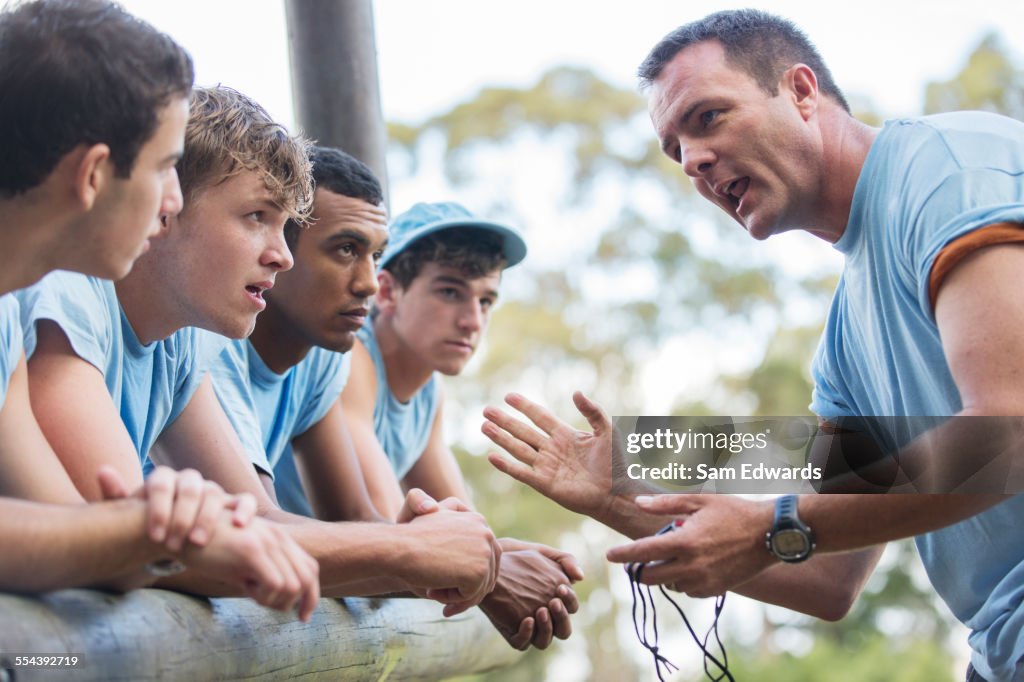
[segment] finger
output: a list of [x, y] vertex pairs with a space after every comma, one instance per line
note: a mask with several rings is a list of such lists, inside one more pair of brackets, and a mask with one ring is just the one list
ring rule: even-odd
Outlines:
[[167, 529], [167, 536], [164, 543], [167, 548], [174, 552], [180, 551], [188, 535], [194, 526], [200, 507], [205, 487], [204, 482], [200, 474], [192, 468], [177, 472], [173, 504]]
[[291, 538], [282, 533], [282, 546], [296, 572], [299, 581], [298, 604], [298, 616], [301, 621], [308, 622], [319, 601], [320, 595], [319, 572], [319, 564], [310, 556]]
[[562, 584], [555, 590], [559, 600], [565, 605], [567, 612], [573, 614], [577, 612], [579, 607], [579, 598], [569, 585]]
[[397, 523], [407, 523], [417, 516], [423, 515], [437, 511], [439, 507], [435, 499], [419, 488], [413, 488], [408, 491], [405, 502], [396, 519]]
[[128, 496], [128, 491], [123, 479], [117, 470], [108, 465], [101, 465], [97, 472], [97, 475], [102, 497], [105, 500], [121, 499]]
[[660, 494], [658, 495], [640, 495], [634, 498], [634, 502], [641, 510], [653, 514], [659, 514], [680, 515], [691, 514], [701, 509], [707, 502], [706, 496], [695, 494]]
[[558, 428], [570, 428], [545, 408], [517, 393], [508, 393], [505, 398], [506, 403], [526, 415], [536, 426], [549, 435]]
[[584, 579], [584, 572], [582, 567], [573, 555], [566, 553], [563, 553], [556, 559], [565, 574], [571, 581], [576, 582], [580, 581]]
[[270, 602], [272, 608], [282, 611], [289, 611], [295, 606], [299, 599], [301, 592], [301, 582], [294, 563], [286, 548], [287, 544], [275, 536], [269, 549], [281, 575], [282, 581]]
[[203, 490], [193, 525], [188, 534], [189, 541], [200, 547], [205, 546], [214, 533], [224, 508], [227, 497], [220, 486], [207, 480], [203, 486]]
[[462, 500], [455, 497], [449, 497], [438, 503], [440, 509], [444, 510], [462, 512], [469, 512], [474, 511]]
[[542, 479], [532, 467], [507, 458], [497, 453], [488, 453], [488, 460], [495, 468], [514, 479], [535, 489], [539, 490], [542, 485]]
[[547, 648], [551, 643], [553, 635], [553, 626], [550, 613], [546, 607], [540, 607], [535, 614], [535, 630], [534, 635], [531, 641], [534, 647], [542, 650]]
[[147, 503], [147, 527], [149, 536], [152, 541], [163, 544], [166, 540], [174, 502], [177, 473], [172, 470], [162, 466], [156, 468], [145, 481], [143, 488]]
[[677, 591], [684, 592], [694, 587], [693, 583], [687, 579], [687, 569], [684, 563], [670, 560], [645, 567], [641, 574], [639, 582], [649, 585], [675, 585], [679, 587]]
[[258, 506], [255, 496], [249, 493], [244, 492], [232, 496], [225, 507], [233, 510], [232, 522], [234, 526], [241, 528], [247, 527], [257, 515], [258, 511]]
[[484, 408], [483, 417], [489, 422], [511, 433], [513, 438], [520, 440], [533, 451], [538, 451], [548, 439], [547, 436], [528, 424], [496, 408]]
[[450, 603], [445, 606], [442, 613], [444, 617], [452, 617], [461, 613], [462, 613], [476, 605], [474, 602], [466, 600], [458, 602]]
[[572, 626], [569, 612], [563, 602], [558, 599], [552, 599], [549, 603], [548, 607], [551, 615], [554, 636], [563, 640], [568, 638], [572, 633]]
[[606, 552], [606, 557], [610, 562], [621, 563], [663, 561], [671, 559], [685, 553], [685, 537], [680, 530], [676, 532], [660, 536], [647, 537], [627, 544], [614, 547]]
[[531, 466], [535, 463], [538, 455], [537, 449], [517, 438], [504, 429], [491, 422], [485, 422], [481, 427], [482, 433], [498, 446], [502, 448], [518, 461], [526, 465]]
[[581, 391], [576, 391], [573, 395], [573, 401], [578, 410], [587, 420], [595, 435], [599, 435], [608, 431], [610, 426], [610, 421], [602, 408], [588, 398]]
[[506, 639], [512, 647], [520, 651], [527, 650], [534, 635], [535, 621], [534, 617], [526, 617], [521, 622], [518, 631], [513, 635]]

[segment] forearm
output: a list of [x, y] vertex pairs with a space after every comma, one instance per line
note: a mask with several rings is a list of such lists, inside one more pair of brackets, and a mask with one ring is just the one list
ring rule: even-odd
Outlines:
[[914, 494], [864, 495], [805, 495], [800, 497], [799, 512], [801, 519], [814, 530], [818, 552], [839, 552], [858, 549], [897, 539], [915, 536], [942, 528], [973, 516], [1008, 498], [1004, 495], [936, 495]]
[[326, 522], [286, 512], [280, 509], [273, 509], [262, 515], [265, 519], [284, 525], [293, 539], [320, 563], [320, 578], [323, 597], [335, 597], [372, 595], [406, 591], [408, 587], [397, 575], [401, 562], [397, 557], [400, 544], [397, 539], [389, 539], [394, 524], [358, 522]]
[[145, 527], [145, 502], [138, 500], [123, 500], [79, 506], [54, 506], [3, 498], [0, 505], [5, 522], [0, 524], [0, 546], [19, 549], [5, 552], [0, 562], [0, 589], [19, 592], [34, 592], [85, 586], [121, 589], [140, 586], [151, 580], [144, 571], [144, 565], [167, 555], [167, 551], [147, 538]]

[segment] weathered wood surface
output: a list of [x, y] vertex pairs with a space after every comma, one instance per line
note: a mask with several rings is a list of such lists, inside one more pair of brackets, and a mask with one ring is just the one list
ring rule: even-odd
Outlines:
[[219, 680], [432, 680], [490, 670], [516, 663], [520, 654], [509, 647], [477, 609], [445, 620], [437, 603], [412, 599], [323, 599], [309, 624], [242, 599], [202, 599], [150, 588], [121, 596], [86, 590], [69, 590], [33, 597], [0, 594], [0, 658], [10, 658], [13, 653], [78, 654], [85, 661], [76, 669], [31, 669], [9, 666], [10, 661], [0, 661], [0, 682], [26, 682], [32, 680], [92, 680], [113, 681], [186, 680], [196, 682]]

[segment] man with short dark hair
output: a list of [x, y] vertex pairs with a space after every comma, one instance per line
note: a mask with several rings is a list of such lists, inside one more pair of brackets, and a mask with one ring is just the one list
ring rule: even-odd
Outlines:
[[[175, 472], [161, 467], [130, 498], [87, 505], [41, 432], [30, 405], [18, 301], [9, 291], [33, 283], [53, 268], [123, 278], [160, 225], [160, 218], [175, 215], [182, 207], [175, 166], [181, 151], [193, 74], [191, 58], [171, 39], [112, 4], [99, 1], [38, 0], [0, 14], [0, 122], [6, 136], [0, 179], [0, 225], [5, 243], [0, 280], [0, 492], [37, 501], [0, 500], [0, 546], [19, 549], [0, 556], [0, 589], [26, 591], [93, 585], [123, 589], [147, 584], [173, 568], [178, 557], [193, 569], [277, 608], [291, 608], [301, 593], [286, 586], [262, 522], [252, 522], [256, 502], [249, 496], [226, 496], [222, 489], [191, 471]], [[92, 481], [106, 498], [127, 497], [124, 483], [110, 467], [97, 470]]]
[[[654, 49], [640, 70], [648, 86], [651, 118], [665, 154], [682, 165], [699, 191], [759, 239], [797, 228], [831, 242], [847, 259], [812, 370], [815, 385], [811, 408], [826, 422], [852, 417], [936, 415], [965, 417], [1024, 414], [1024, 303], [1017, 284], [1024, 262], [1024, 123], [987, 113], [965, 112], [890, 121], [879, 131], [854, 120], [813, 48], [791, 23], [755, 10], [721, 12], [674, 31]], [[783, 496], [774, 502], [753, 502], [725, 496], [608, 497], [609, 422], [601, 409], [578, 393], [574, 401], [593, 426], [593, 434], [577, 433], [519, 395], [507, 399], [545, 431], [543, 435], [497, 410], [487, 409], [484, 432], [521, 461], [492, 460], [498, 467], [564, 504], [637, 537], [648, 536], [673, 515], [687, 514], [681, 529], [608, 552], [613, 561], [666, 561], [643, 572], [644, 582], [668, 583], [701, 597], [735, 588], [756, 597], [822, 615], [841, 616], [864, 581], [882, 548], [842, 553], [914, 535], [932, 583], [957, 617], [971, 629], [972, 679], [1017, 680], [1024, 671], [1024, 610], [1020, 606], [1020, 577], [1024, 571], [1024, 543], [1018, 542], [1024, 495], [1001, 496], [1002, 485], [989, 484], [984, 495]], [[964, 480], [948, 475], [997, 456], [1003, 447], [1019, 458], [1015, 421], [951, 419], [928, 431], [910, 429], [885, 445], [900, 448], [900, 465], [919, 467], [948, 491]], [[802, 537], [803, 552], [791, 553], [771, 540], [784, 526]], [[844, 576], [830, 586], [829, 574]]]

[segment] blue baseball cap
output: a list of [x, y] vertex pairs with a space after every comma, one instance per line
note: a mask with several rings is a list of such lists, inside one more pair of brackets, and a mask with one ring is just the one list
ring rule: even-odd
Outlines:
[[418, 203], [408, 210], [398, 216], [391, 222], [389, 243], [379, 263], [379, 267], [384, 267], [400, 253], [413, 243], [431, 234], [453, 228], [474, 228], [497, 235], [502, 240], [502, 250], [506, 263], [505, 267], [510, 267], [520, 262], [525, 258], [527, 251], [525, 242], [516, 230], [505, 225], [480, 219], [474, 216], [466, 208], [455, 202], [442, 202], [438, 203]]

